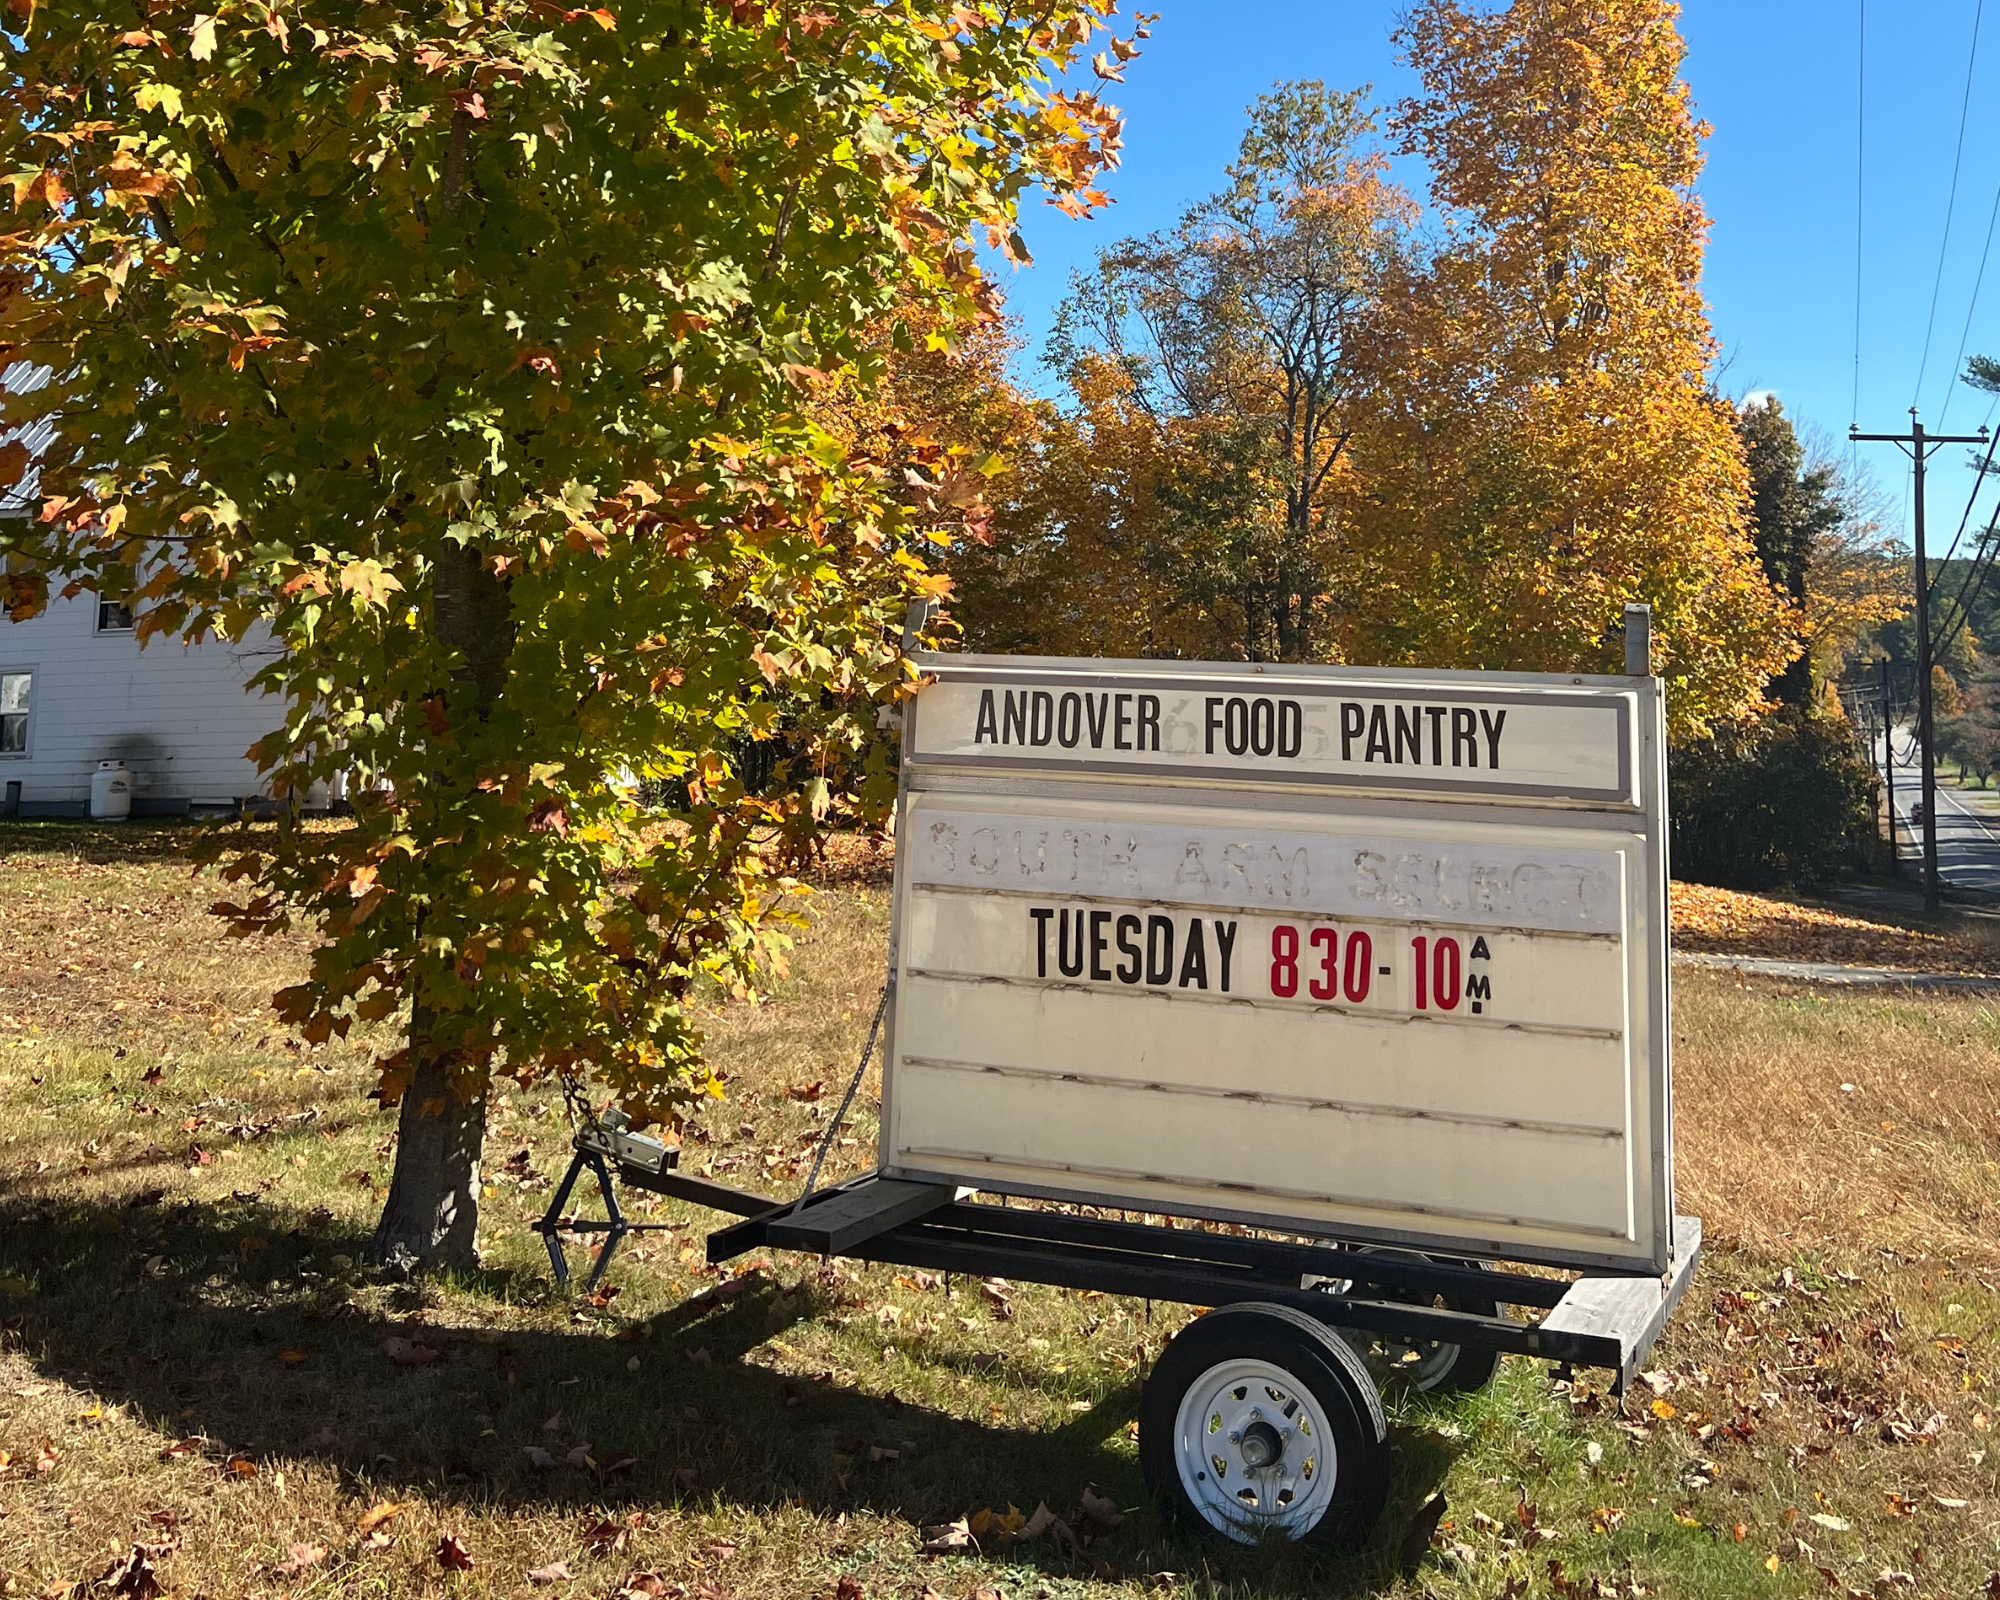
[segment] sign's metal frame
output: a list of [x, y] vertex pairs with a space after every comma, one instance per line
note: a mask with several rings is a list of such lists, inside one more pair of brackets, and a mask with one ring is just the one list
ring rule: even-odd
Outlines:
[[[1643, 946], [1625, 951], [1635, 990], [1643, 991], [1649, 1075], [1642, 1226], [1632, 1249], [1540, 1248], [1504, 1229], [1447, 1231], [1362, 1224], [1325, 1225], [1275, 1208], [1178, 1202], [1145, 1209], [1292, 1233], [1613, 1273], [1656, 1274], [1672, 1270], [1674, 1245], [1663, 700], [1659, 680], [1646, 676], [1600, 676], [1395, 672], [1337, 667], [1079, 661], [1074, 659], [920, 654], [914, 664], [939, 682], [976, 673], [982, 683], [1057, 685], [1087, 692], [1135, 691], [1146, 686], [1353, 696], [1375, 700], [1449, 697], [1455, 703], [1511, 704], [1584, 690], [1576, 699], [1619, 708], [1621, 753], [1637, 749], [1636, 771], [1621, 766], [1616, 794], [1601, 788], [1411, 779], [1371, 782], [1366, 774], [1224, 777], [1195, 765], [1017, 757], [981, 754], [977, 761], [924, 755], [920, 740], [921, 695], [905, 709], [899, 839], [914, 803], [925, 794], [1002, 792], [1016, 798], [1188, 803], [1219, 794], [1240, 810], [1298, 811], [1337, 794], [1343, 817], [1452, 822], [1474, 805], [1489, 819], [1544, 829], [1629, 829], [1644, 836], [1644, 881], [1627, 889], [1645, 896], [1645, 914], [1626, 920], [1642, 932]], [[1024, 1182], [1015, 1175], [986, 1183], [967, 1169], [942, 1170], [896, 1159], [897, 1032], [904, 996], [892, 990], [884, 1052], [880, 1168], [883, 1177], [939, 1184], [970, 1183], [1024, 1196], [1085, 1205], [1126, 1204], [1081, 1184]], [[892, 986], [902, 969], [903, 910], [912, 889], [909, 851], [897, 851], [889, 960]]]

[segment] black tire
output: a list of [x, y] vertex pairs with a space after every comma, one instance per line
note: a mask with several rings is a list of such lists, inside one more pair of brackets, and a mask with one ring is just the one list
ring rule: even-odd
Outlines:
[[[1388, 1491], [1390, 1470], [1386, 1422], [1373, 1379], [1339, 1335], [1306, 1313], [1277, 1304], [1245, 1303], [1216, 1309], [1184, 1328], [1165, 1349], [1144, 1385], [1139, 1418], [1139, 1461], [1149, 1488], [1178, 1518], [1196, 1529], [1250, 1543], [1269, 1533], [1322, 1547], [1359, 1541], [1378, 1519]], [[1285, 1435], [1280, 1462], [1292, 1461], [1295, 1472], [1320, 1475], [1307, 1494], [1319, 1507], [1311, 1523], [1281, 1527], [1262, 1523], [1254, 1509], [1235, 1519], [1218, 1505], [1225, 1493], [1188, 1462], [1201, 1484], [1184, 1482], [1180, 1428], [1184, 1402], [1198, 1403], [1192, 1390], [1218, 1380], [1213, 1375], [1233, 1363], [1256, 1363], [1275, 1370], [1286, 1382], [1269, 1389], [1278, 1422], [1297, 1421], [1296, 1410], [1284, 1411], [1283, 1387], [1303, 1389], [1324, 1421], [1330, 1447], [1298, 1460], [1299, 1449], [1312, 1449], [1303, 1429]], [[1330, 1490], [1322, 1483], [1329, 1455], [1333, 1475]], [[1207, 1510], [1192, 1491], [1207, 1495]]]
[[[1424, 1394], [1470, 1393], [1490, 1383], [1498, 1367], [1500, 1352], [1491, 1349], [1436, 1342], [1417, 1347], [1418, 1360], [1406, 1363], [1383, 1359], [1378, 1348], [1383, 1342], [1379, 1336], [1357, 1330], [1341, 1330], [1372, 1372], [1377, 1371]], [[1419, 1290], [1399, 1289], [1378, 1285], [1369, 1298], [1416, 1306], [1432, 1306], [1488, 1317], [1499, 1317], [1497, 1302], [1460, 1295], [1432, 1295]], [[1382, 1251], [1387, 1254], [1486, 1271], [1486, 1263], [1449, 1257], [1420, 1255], [1414, 1252]]]

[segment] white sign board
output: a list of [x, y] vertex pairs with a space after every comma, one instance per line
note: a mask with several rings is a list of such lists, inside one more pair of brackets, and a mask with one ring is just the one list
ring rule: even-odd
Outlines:
[[1663, 741], [1658, 685], [1648, 680], [933, 655], [906, 724], [881, 1162], [885, 1172], [1146, 1212], [1222, 1218], [1291, 1231], [1600, 1269], [1664, 1270], [1672, 1236]]

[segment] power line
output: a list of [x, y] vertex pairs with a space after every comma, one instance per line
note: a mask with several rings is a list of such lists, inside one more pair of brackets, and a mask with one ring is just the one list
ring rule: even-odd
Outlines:
[[1959, 525], [1940, 564], [1947, 564], [1954, 558], [1981, 488], [1992, 465], [1996, 448], [2000, 446], [2000, 436], [1996, 436], [1988, 446], [1985, 456], [1977, 469], [1973, 487]]
[[1979, 597], [2000, 553], [2000, 539], [1996, 539], [1996, 533], [2000, 533], [2000, 507], [1996, 507], [1994, 514], [1980, 538], [1979, 546], [1951, 603], [1951, 617], [1943, 639], [1933, 651], [1934, 659], [1944, 654], [1966, 626], [1972, 605]]
[[1922, 384], [1927, 370], [1928, 356], [1940, 293], [1955, 205], [1956, 190], [1960, 173], [1981, 20], [1984, 0], [1977, 0], [1958, 134], [1944, 226], [1929, 316], [1916, 387], [1912, 402], [1913, 406], [1920, 404]]

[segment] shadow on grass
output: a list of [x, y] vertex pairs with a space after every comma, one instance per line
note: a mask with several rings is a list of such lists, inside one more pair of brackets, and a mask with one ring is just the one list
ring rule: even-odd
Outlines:
[[107, 826], [78, 819], [0, 819], [0, 855], [56, 855], [74, 857], [93, 865], [140, 865], [187, 859], [196, 843], [213, 825], [179, 818], [145, 818]]
[[[1336, 1557], [1280, 1546], [1244, 1551], [1173, 1528], [1148, 1501], [1131, 1456], [1108, 1447], [1138, 1410], [1136, 1384], [1061, 1427], [1035, 1432], [988, 1426], [843, 1384], [834, 1373], [788, 1377], [744, 1358], [819, 1308], [813, 1288], [783, 1293], [774, 1282], [633, 1325], [558, 1295], [545, 1279], [486, 1272], [457, 1286], [492, 1303], [544, 1309], [541, 1327], [465, 1330], [424, 1312], [436, 1293], [413, 1284], [388, 1295], [406, 1315], [377, 1316], [354, 1305], [333, 1257], [358, 1257], [366, 1238], [324, 1218], [254, 1202], [226, 1211], [194, 1204], [107, 1210], [16, 1195], [0, 1198], [0, 1278], [28, 1296], [0, 1302], [5, 1342], [49, 1376], [121, 1405], [160, 1435], [217, 1459], [315, 1459], [336, 1467], [354, 1492], [561, 1515], [628, 1507], [806, 1507], [829, 1517], [862, 1510], [904, 1519], [915, 1530], [987, 1506], [1047, 1504], [1071, 1515], [1089, 1484], [1137, 1512], [1073, 1560], [1047, 1539], [993, 1558], [1077, 1578], [1202, 1573], [1211, 1593], [1366, 1595], [1394, 1580], [1410, 1520], [1450, 1467], [1452, 1447], [1433, 1434], [1400, 1437], [1391, 1505], [1365, 1551]], [[399, 1366], [384, 1348], [389, 1337], [414, 1340], [437, 1359]], [[573, 1304], [567, 1329], [547, 1328], [546, 1307]], [[900, 1359], [934, 1360], [916, 1343]]]

